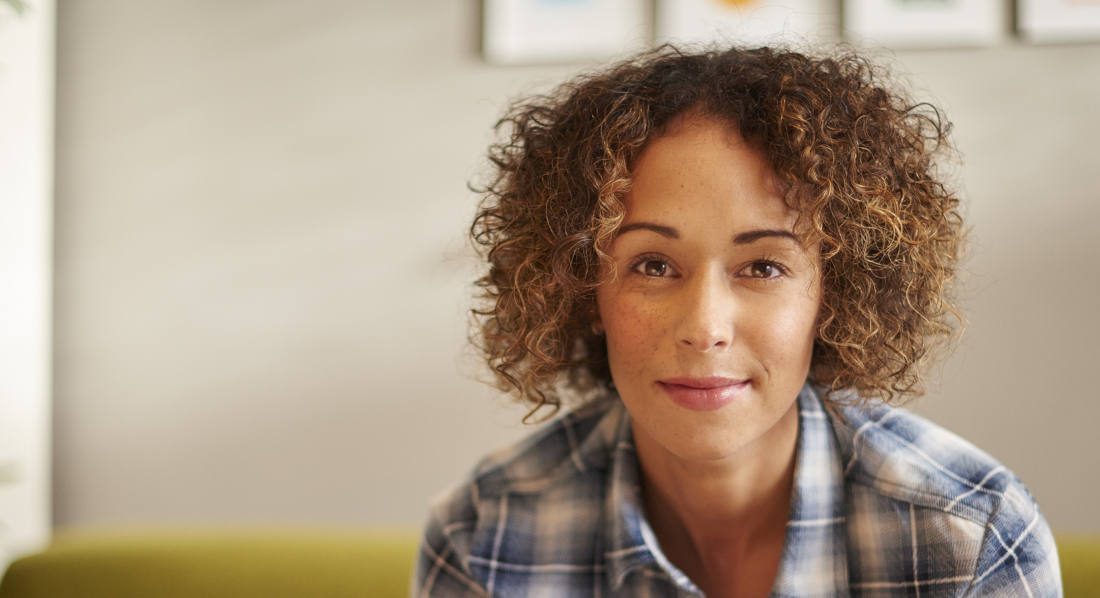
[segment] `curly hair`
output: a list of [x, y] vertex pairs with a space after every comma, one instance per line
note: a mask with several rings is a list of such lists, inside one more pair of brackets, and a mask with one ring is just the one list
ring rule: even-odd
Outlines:
[[551, 93], [516, 102], [496, 126], [503, 139], [488, 150], [492, 171], [470, 235], [490, 265], [479, 281], [481, 306], [473, 310], [474, 340], [493, 370], [498, 386], [530, 404], [530, 416], [546, 405], [556, 411], [564, 397], [590, 397], [611, 382], [605, 338], [595, 327], [595, 295], [607, 248], [624, 216], [622, 199], [631, 186], [631, 168], [649, 141], [663, 134], [673, 120], [690, 112], [732, 125], [764, 156], [784, 191], [788, 206], [797, 211], [808, 243], [820, 244], [822, 299], [809, 377], [833, 404], [874, 397], [897, 404], [922, 392], [923, 364], [955, 335], [959, 319], [951, 291], [965, 236], [957, 197], [939, 178], [940, 163], [954, 152], [948, 138], [950, 126], [933, 105], [912, 102], [873, 62], [851, 50], [819, 57], [773, 48], [713, 50], [692, 53], [665, 46], [563, 84]]

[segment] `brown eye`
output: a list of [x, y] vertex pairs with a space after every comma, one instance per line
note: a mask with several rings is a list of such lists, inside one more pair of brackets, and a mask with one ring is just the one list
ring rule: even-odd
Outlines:
[[749, 273], [751, 277], [758, 278], [771, 278], [778, 274], [778, 270], [772, 263], [766, 262], [755, 262], [749, 266]]
[[666, 276], [668, 269], [668, 265], [662, 261], [654, 260], [650, 260], [643, 263], [642, 267], [644, 274], [648, 276], [659, 277]]

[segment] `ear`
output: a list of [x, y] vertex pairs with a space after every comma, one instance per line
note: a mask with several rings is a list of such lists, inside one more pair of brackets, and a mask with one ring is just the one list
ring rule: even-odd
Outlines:
[[602, 335], [606, 332], [600, 315], [598, 306], [594, 301], [592, 308], [590, 317], [591, 327], [592, 331], [597, 334]]

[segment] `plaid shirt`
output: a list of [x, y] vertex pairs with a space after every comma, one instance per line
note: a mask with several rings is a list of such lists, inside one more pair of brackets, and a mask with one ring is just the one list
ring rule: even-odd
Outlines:
[[[885, 406], [841, 407], [839, 420], [825, 411], [815, 390], [807, 384], [799, 395], [799, 438], [790, 511], [781, 560], [771, 597], [915, 597], [982, 596], [1039, 598], [1062, 596], [1057, 553], [1049, 528], [1028, 491], [1010, 471], [966, 441], [906, 411]], [[489, 457], [475, 471], [471, 480], [438, 500], [433, 506], [419, 557], [412, 595], [441, 597], [490, 596], [648, 597], [701, 596], [699, 589], [664, 556], [645, 518], [629, 415], [620, 401], [615, 397], [564, 415], [520, 444]]]

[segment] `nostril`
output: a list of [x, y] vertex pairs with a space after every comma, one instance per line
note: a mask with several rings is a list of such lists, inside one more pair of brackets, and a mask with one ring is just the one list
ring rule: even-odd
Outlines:
[[679, 341], [685, 346], [694, 348], [699, 351], [706, 351], [716, 347], [721, 348], [727, 347], [730, 343], [730, 339], [726, 336], [716, 331], [711, 333], [702, 333], [694, 335], [687, 335]]

